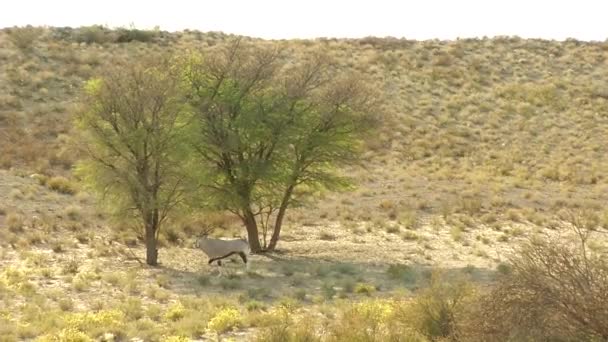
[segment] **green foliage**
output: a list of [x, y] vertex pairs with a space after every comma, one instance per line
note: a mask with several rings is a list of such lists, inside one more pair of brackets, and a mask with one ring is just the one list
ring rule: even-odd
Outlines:
[[79, 163], [76, 171], [84, 180], [85, 184], [97, 193], [116, 218], [123, 220], [137, 220], [145, 230], [148, 263], [156, 264], [156, 239], [162, 223], [181, 205], [188, 190], [196, 188], [194, 180], [188, 180], [185, 171], [187, 165], [188, 145], [183, 134], [188, 115], [178, 88], [178, 78], [169, 60], [151, 60], [140, 61], [110, 69], [100, 78], [90, 80], [85, 87], [87, 95], [85, 102], [86, 110], [78, 114], [76, 122], [87, 158]]
[[[258, 226], [275, 232], [269, 248], [274, 248], [285, 211], [289, 206], [321, 189], [343, 189], [349, 182], [336, 172], [336, 167], [353, 160], [360, 147], [359, 134], [367, 126], [362, 124], [372, 101], [361, 79], [330, 74], [331, 66], [323, 55], [315, 55], [293, 65], [287, 65], [277, 49], [249, 45], [241, 41], [235, 43], [203, 56], [193, 55], [185, 63], [184, 75], [192, 92], [191, 104], [198, 118], [199, 127], [193, 127], [193, 138], [203, 167], [197, 168], [208, 171], [212, 201], [218, 207], [239, 214], [249, 231], [253, 250], [258, 249]], [[276, 214], [276, 222], [269, 224]]]

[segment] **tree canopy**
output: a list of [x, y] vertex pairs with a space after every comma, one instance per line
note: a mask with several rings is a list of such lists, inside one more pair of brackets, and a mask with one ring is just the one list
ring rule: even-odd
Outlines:
[[[312, 190], [321, 188], [336, 189], [349, 185], [348, 179], [340, 174], [336, 168], [355, 159], [358, 152], [361, 135], [373, 122], [371, 112], [378, 101], [361, 77], [341, 74], [328, 56], [320, 52], [312, 53], [301, 60], [289, 59], [273, 47], [257, 47], [236, 40], [233, 44], [202, 53], [191, 55], [185, 64], [184, 75], [190, 92], [189, 97], [195, 119], [192, 136], [202, 169], [207, 171], [207, 190], [217, 208], [228, 210], [239, 216], [246, 228], [252, 250], [259, 251], [276, 248], [285, 212], [294, 202], [295, 189]], [[266, 238], [269, 231], [273, 234], [269, 245]], [[260, 226], [263, 239], [259, 240]], [[302, 195], [311, 193], [302, 190]]]
[[187, 179], [186, 167], [189, 145], [184, 137], [188, 111], [180, 91], [178, 74], [167, 59], [130, 62], [107, 70], [100, 76], [87, 82], [84, 103], [86, 108], [77, 115], [77, 126], [81, 134], [82, 147], [88, 157], [78, 165], [77, 171], [91, 188], [100, 196], [119, 218], [136, 218], [143, 230], [147, 249], [146, 262], [151, 265], [157, 265], [157, 240], [162, 224], [176, 207], [183, 203], [187, 189], [192, 188], [192, 179]]

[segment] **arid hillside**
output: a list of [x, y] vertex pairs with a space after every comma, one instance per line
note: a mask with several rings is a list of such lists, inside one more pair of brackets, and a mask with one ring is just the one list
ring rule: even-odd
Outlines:
[[[330, 39], [258, 42], [262, 44], [274, 44], [293, 54], [310, 49], [326, 49], [347, 69], [352, 68], [371, 75], [386, 97], [386, 122], [380, 133], [368, 139], [365, 159], [361, 166], [352, 171], [360, 185], [356, 194], [325, 201], [311, 218], [370, 220], [366, 213], [381, 206], [387, 213], [386, 218], [410, 211], [424, 213], [466, 210], [471, 214], [506, 215], [543, 223], [542, 214], [564, 206], [600, 206], [604, 201], [606, 150], [604, 139], [607, 127], [608, 83], [605, 79], [607, 44], [572, 41], [562, 42], [513, 38], [469, 39], [454, 41], [413, 41], [389, 38], [369, 38], [356, 40], [338, 40]], [[78, 99], [84, 81], [112, 61], [159, 53], [184, 53], [228, 41], [231, 37], [222, 34], [193, 32], [168, 33], [139, 31], [132, 35], [93, 27], [75, 30], [58, 28], [37, 30], [33, 37], [12, 35], [5, 28], [0, 35], [0, 78], [1, 166], [6, 169], [15, 168], [48, 175], [68, 175], [76, 157], [69, 149], [71, 115], [78, 110]]]

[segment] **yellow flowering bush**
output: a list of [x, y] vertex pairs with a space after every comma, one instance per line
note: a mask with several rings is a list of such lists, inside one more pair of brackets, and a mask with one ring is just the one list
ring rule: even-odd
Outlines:
[[169, 308], [165, 314], [165, 318], [168, 320], [172, 321], [176, 321], [184, 317], [185, 313], [185, 309], [183, 305], [180, 303], [176, 303], [169, 307]]
[[392, 317], [394, 310], [394, 306], [391, 302], [387, 301], [379, 300], [372, 300], [354, 304], [351, 313], [366, 319], [371, 320], [378, 323], [383, 322]]
[[78, 329], [74, 328], [66, 328], [55, 334], [49, 334], [41, 337], [36, 340], [38, 342], [91, 342], [94, 340], [83, 332]]
[[230, 308], [225, 308], [217, 312], [215, 316], [209, 321], [208, 326], [209, 329], [219, 334], [239, 327], [242, 325], [242, 318], [240, 313], [237, 309], [228, 307]]
[[124, 323], [124, 315], [121, 311], [115, 310], [103, 310], [96, 313], [90, 312], [85, 312], [68, 314], [64, 319], [68, 328], [79, 329], [77, 330], [86, 331], [96, 330], [101, 329], [112, 330], [120, 328]]
[[9, 266], [4, 269], [4, 271], [0, 272], [0, 283], [7, 287], [12, 288], [19, 288], [23, 282], [27, 282], [27, 277], [24, 271], [18, 269], [10, 266]]

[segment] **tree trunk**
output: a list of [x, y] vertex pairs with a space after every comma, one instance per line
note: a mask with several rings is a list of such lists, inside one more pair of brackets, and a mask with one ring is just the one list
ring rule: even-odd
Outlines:
[[146, 256], [146, 262], [148, 265], [155, 266], [158, 264], [158, 253], [157, 246], [156, 233], [155, 235], [156, 228], [154, 224], [146, 224], [145, 231]]
[[267, 251], [274, 251], [278, 242], [281, 229], [284, 217], [287, 209], [293, 192], [294, 186], [290, 185], [286, 190], [279, 208], [275, 222], [273, 233]]
[[243, 217], [243, 222], [247, 230], [248, 236], [248, 241], [252, 252], [257, 253], [262, 252], [262, 249], [260, 245], [259, 238], [257, 223], [253, 214], [250, 209], [245, 209]]

